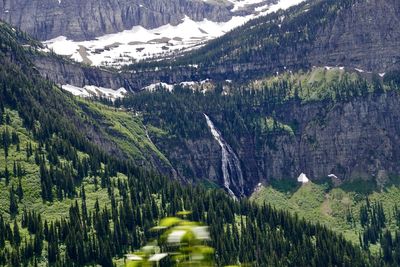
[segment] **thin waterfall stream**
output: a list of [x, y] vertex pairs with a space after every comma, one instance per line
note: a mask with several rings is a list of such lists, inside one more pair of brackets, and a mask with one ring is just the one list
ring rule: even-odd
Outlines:
[[235, 194], [233, 190], [239, 193], [240, 197], [244, 196], [244, 182], [242, 170], [240, 165], [240, 161], [236, 154], [232, 148], [223, 138], [219, 130], [215, 126], [211, 120], [208, 115], [204, 114], [209, 128], [215, 140], [217, 141], [221, 148], [222, 154], [221, 158], [222, 166], [222, 170], [224, 183], [224, 187], [233, 198], [238, 199], [237, 195]]

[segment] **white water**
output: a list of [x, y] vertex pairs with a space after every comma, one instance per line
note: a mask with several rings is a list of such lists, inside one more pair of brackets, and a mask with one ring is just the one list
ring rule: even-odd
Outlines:
[[220, 133], [216, 128], [210, 118], [205, 114], [204, 115], [206, 119], [207, 124], [214, 138], [220, 146], [222, 151], [222, 155], [221, 159], [222, 163], [222, 169], [224, 182], [224, 186], [228, 192], [233, 198], [237, 199], [237, 197], [231, 188], [231, 183], [238, 192], [240, 192], [240, 196], [244, 196], [244, 185], [243, 174], [240, 166], [240, 162], [237, 156], [232, 148], [226, 142], [223, 138]]

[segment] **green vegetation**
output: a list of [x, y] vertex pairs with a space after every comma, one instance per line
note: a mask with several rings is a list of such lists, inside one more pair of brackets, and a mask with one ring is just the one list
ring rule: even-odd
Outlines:
[[[313, 222], [323, 224], [335, 231], [343, 233], [346, 238], [354, 243], [360, 244], [366, 249], [370, 249], [373, 253], [378, 253], [383, 241], [380, 237], [386, 230], [397, 236], [399, 228], [398, 208], [397, 204], [400, 200], [400, 188], [396, 186], [389, 186], [384, 191], [366, 190], [360, 191], [361, 185], [367, 182], [356, 182], [345, 184], [339, 187], [327, 190], [326, 184], [319, 185], [311, 182], [303, 185], [295, 190], [283, 190], [276, 186], [280, 183], [276, 180], [271, 186], [263, 187], [252, 195], [251, 200], [260, 205], [269, 204], [275, 207], [279, 210], [288, 210], [294, 214]], [[379, 226], [372, 218], [380, 212], [385, 219], [380, 219], [384, 224]], [[356, 190], [351, 192], [350, 188]]]
[[[311, 224], [285, 212], [278, 211], [266, 205], [259, 207], [246, 200], [234, 201], [222, 191], [182, 185], [158, 174], [151, 169], [138, 167], [137, 163], [122, 153], [121, 148], [108, 138], [120, 131], [121, 138], [141, 143], [145, 136], [139, 119], [128, 123], [128, 115], [121, 112], [114, 113], [105, 107], [77, 100], [57, 88], [50, 82], [42, 79], [31, 65], [26, 56], [27, 51], [19, 45], [16, 37], [18, 31], [8, 30], [7, 25], [0, 26], [8, 34], [0, 35], [0, 65], [0, 95], [1, 159], [0, 163], [1, 177], [0, 184], [2, 191], [0, 202], [0, 265], [19, 266], [85, 266], [90, 265], [113, 266], [115, 262], [121, 263], [122, 256], [156, 237], [151, 228], [163, 218], [182, 210], [194, 211], [187, 220], [206, 222], [210, 226], [211, 246], [215, 248], [215, 261], [217, 265], [244, 263], [255, 266], [321, 266], [328, 262], [335, 266], [373, 266], [384, 265], [383, 259], [373, 256], [348, 242], [341, 236], [317, 224]], [[150, 124], [164, 132], [177, 129], [189, 119], [174, 120], [175, 124], [164, 124], [152, 117], [155, 123]], [[204, 127], [204, 118], [196, 129], [201, 134]], [[184, 126], [182, 131], [176, 133], [183, 136], [189, 133]], [[127, 142], [113, 140], [123, 147]], [[154, 151], [148, 142], [145, 147]], [[184, 108], [182, 115], [189, 114]], [[144, 116], [144, 121], [148, 122], [149, 118]]]
[[[98, 125], [98, 129], [102, 131], [102, 135], [116, 143], [120, 148], [123, 151], [134, 160], [141, 163], [146, 164], [151, 167], [150, 163], [153, 161], [152, 157], [156, 157], [161, 160], [167, 165], [171, 166], [167, 158], [162, 154], [148, 137], [146, 128], [142, 122], [142, 117], [126, 110], [118, 109], [95, 102], [82, 99], [78, 99], [78, 104], [86, 114], [84, 113], [87, 118], [86, 123], [94, 123]], [[151, 133], [158, 131], [157, 134], [163, 134], [163, 132], [154, 127], [151, 127]]]
[[[126, 67], [135, 70], [142, 69], [151, 70], [155, 67], [168, 69], [172, 66], [187, 69], [192, 65], [198, 65], [195, 71], [199, 75], [209, 79], [209, 73], [217, 66], [223, 68], [224, 72], [215, 74], [215, 78], [230, 79], [245, 81], [252, 75], [262, 77], [267, 73], [284, 72], [288, 67], [292, 71], [296, 71], [309, 68], [312, 63], [307, 58], [308, 54], [313, 54], [314, 42], [320, 52], [320, 45], [327, 45], [318, 34], [326, 29], [327, 25], [332, 25], [342, 10], [346, 10], [360, 1], [356, 0], [330, 0], [328, 1], [321, 1], [305, 2], [288, 10], [281, 10], [255, 19], [208, 43], [199, 49], [187, 53], [182, 56], [162, 61], [143, 62]], [[255, 69], [244, 67], [236, 71], [232, 66], [240, 66], [240, 64], [254, 64]], [[262, 69], [257, 74], [257, 68]], [[263, 69], [266, 65], [270, 68]]]
[[[301, 99], [304, 102], [310, 101], [327, 100], [339, 100], [342, 98], [342, 94], [351, 93], [355, 96], [361, 95], [373, 91], [373, 87], [367, 84], [357, 86], [364, 86], [365, 88], [360, 89], [358, 93], [352, 93], [353, 89], [349, 90], [349, 84], [365, 83], [357, 72], [349, 72], [342, 68], [336, 67], [319, 67], [306, 71], [301, 71], [294, 73], [288, 72], [261, 80], [252, 81], [249, 85], [250, 88], [258, 89], [260, 90], [264, 88], [279, 86], [283, 83], [287, 83], [291, 89], [287, 93], [286, 99], [295, 98]], [[335, 88], [341, 84], [347, 87], [343, 91], [339, 88]]]
[[[307, 72], [294, 74], [286, 73], [273, 78], [254, 82], [242, 87], [236, 87], [232, 85], [227, 89], [218, 83], [213, 90], [204, 92], [176, 86], [172, 92], [160, 88], [154, 92], [141, 92], [115, 102], [115, 107], [137, 111], [143, 119], [143, 124], [148, 130], [149, 137], [171, 163], [180, 176], [189, 181], [204, 180], [209, 179], [207, 171], [199, 170], [196, 161], [202, 145], [210, 143], [210, 132], [203, 116], [207, 114], [225, 139], [235, 151], [240, 152], [248, 151], [261, 158], [265, 158], [266, 154], [270, 156], [287, 144], [291, 148], [304, 137], [300, 135], [312, 128], [323, 129], [324, 124], [331, 123], [334, 119], [329, 116], [330, 112], [335, 112], [348, 102], [373, 101], [385, 96], [398, 96], [399, 92], [398, 88], [383, 84], [380, 80], [369, 82], [361, 77], [356, 73], [350, 73], [338, 68], [316, 68]], [[316, 150], [322, 146], [311, 132], [304, 138], [311, 149]], [[302, 110], [314, 111], [315, 115], [308, 114], [306, 121], [301, 115]], [[286, 164], [291, 164], [291, 160], [288, 156]], [[287, 153], [291, 154], [292, 149], [288, 149]], [[261, 163], [256, 165], [262, 169]], [[280, 179], [286, 177], [274, 177]]]

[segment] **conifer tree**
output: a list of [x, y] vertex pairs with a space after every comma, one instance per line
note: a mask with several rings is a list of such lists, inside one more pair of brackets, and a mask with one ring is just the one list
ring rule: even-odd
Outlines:
[[10, 197], [9, 200], [9, 211], [11, 216], [14, 217], [18, 212], [18, 203], [15, 194], [14, 190], [14, 186], [12, 186], [9, 192]]

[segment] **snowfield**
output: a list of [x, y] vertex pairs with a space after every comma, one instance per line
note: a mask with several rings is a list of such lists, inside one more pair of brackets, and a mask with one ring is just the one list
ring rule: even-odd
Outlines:
[[161, 82], [151, 84], [142, 88], [142, 90], [153, 92], [161, 88], [171, 92], [173, 91], [175, 86], [178, 85], [182, 86], [182, 87], [196, 91], [199, 91], [204, 93], [213, 86], [212, 85], [212, 81], [208, 79], [197, 82], [191, 81], [187, 81], [181, 82], [178, 84], [169, 84]]
[[214, 22], [206, 19], [202, 21], [194, 21], [188, 17], [183, 18], [181, 23], [175, 26], [168, 24], [155, 29], [146, 29], [141, 26], [136, 26], [131, 29], [118, 33], [105, 35], [89, 41], [75, 41], [67, 39], [64, 35], [44, 42], [48, 49], [52, 50], [56, 53], [62, 55], [70, 56], [73, 60], [96, 66], [108, 66], [119, 67], [146, 59], [152, 58], [152, 59], [172, 57], [177, 53], [197, 48], [203, 45], [208, 41], [221, 36], [231, 30], [242, 25], [251, 19], [282, 9], [298, 4], [305, 0], [282, 0], [273, 5], [266, 4], [266, 0], [227, 0], [234, 5], [231, 11], [234, 12], [249, 7], [253, 10], [251, 15], [243, 16], [233, 16], [232, 19], [226, 22]]
[[62, 89], [71, 93], [76, 96], [85, 97], [92, 97], [94, 96], [108, 98], [112, 100], [114, 100], [118, 98], [122, 98], [127, 94], [127, 90], [124, 88], [120, 88], [117, 90], [111, 89], [109, 88], [99, 87], [91, 85], [87, 85], [82, 88], [83, 87], [78, 87], [71, 85], [67, 84], [61, 86]]

